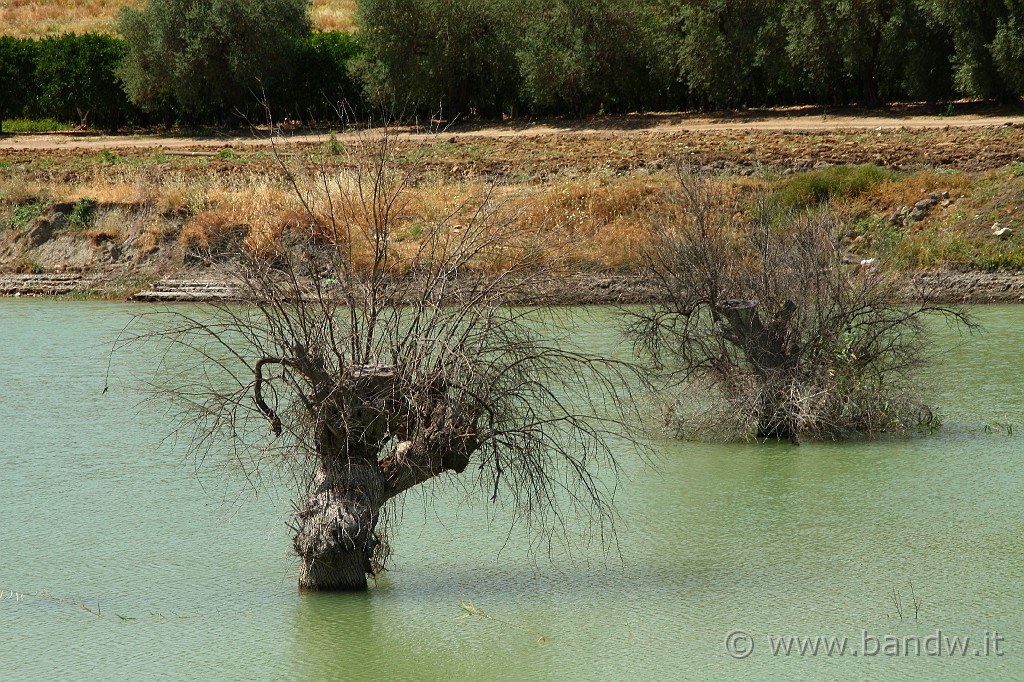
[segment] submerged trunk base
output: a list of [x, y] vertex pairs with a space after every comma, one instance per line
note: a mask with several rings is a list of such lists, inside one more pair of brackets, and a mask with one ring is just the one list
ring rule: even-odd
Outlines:
[[352, 550], [345, 553], [339, 552], [329, 558], [323, 556], [310, 559], [303, 557], [299, 575], [299, 589], [305, 591], [365, 591], [367, 587], [367, 577], [368, 561], [361, 551]]

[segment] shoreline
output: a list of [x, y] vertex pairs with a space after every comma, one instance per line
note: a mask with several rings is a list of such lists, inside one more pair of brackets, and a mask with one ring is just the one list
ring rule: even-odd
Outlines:
[[[73, 298], [78, 299], [149, 303], [159, 302], [198, 303], [231, 300], [235, 298], [233, 291], [222, 279], [184, 276], [159, 279], [144, 287], [125, 287], [116, 273], [102, 272], [63, 272], [32, 274], [0, 274], [0, 297]], [[1024, 270], [1004, 271], [960, 271], [945, 269], [933, 269], [905, 274], [903, 288], [906, 300], [915, 299], [923, 290], [933, 302], [957, 304], [1024, 304]], [[527, 304], [541, 300], [556, 305], [570, 306], [581, 305], [649, 304], [658, 302], [654, 287], [642, 276], [626, 274], [580, 273], [568, 277], [542, 290], [526, 289], [519, 300], [510, 300], [509, 304]]]

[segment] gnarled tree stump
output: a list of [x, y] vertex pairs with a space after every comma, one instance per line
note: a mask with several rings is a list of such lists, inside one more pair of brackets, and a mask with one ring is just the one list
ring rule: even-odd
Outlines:
[[307, 405], [315, 415], [314, 448], [319, 463], [309, 492], [296, 506], [293, 547], [300, 560], [299, 588], [311, 590], [363, 590], [367, 588], [366, 575], [374, 573], [373, 559], [378, 543], [376, 528], [382, 506], [391, 498], [409, 488], [446, 471], [462, 472], [479, 443], [475, 418], [460, 411], [441, 381], [426, 382], [412, 391], [417, 397], [415, 409], [400, 389], [395, 367], [387, 365], [359, 365], [347, 367], [343, 377], [330, 378], [317, 359], [303, 356], [292, 358], [263, 358], [256, 365], [255, 400], [277, 434], [283, 432], [280, 418], [262, 399], [262, 365], [272, 362], [299, 371], [316, 389]]

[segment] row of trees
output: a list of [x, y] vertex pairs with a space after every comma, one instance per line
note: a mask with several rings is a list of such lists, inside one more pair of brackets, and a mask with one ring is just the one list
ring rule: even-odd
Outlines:
[[426, 106], [446, 105], [453, 113], [473, 109], [489, 115], [518, 108], [554, 113], [771, 105], [788, 103], [865, 104], [912, 100], [937, 100], [961, 97], [1008, 100], [1024, 94], [1024, 6], [1013, 0], [599, 0], [467, 0], [456, 5], [438, 0], [363, 0], [358, 15], [370, 58], [378, 65], [376, 91], [398, 93]]
[[360, 90], [349, 68], [349, 62], [362, 51], [355, 37], [341, 32], [306, 33], [304, 27], [295, 39], [285, 39], [276, 24], [256, 41], [244, 37], [267, 27], [255, 13], [250, 24], [230, 19], [218, 30], [192, 31], [193, 22], [185, 22], [179, 32], [173, 16], [161, 12], [154, 23], [131, 14], [122, 25], [126, 39], [104, 34], [69, 34], [36, 40], [0, 37], [0, 126], [4, 118], [52, 119], [84, 127], [93, 126], [115, 131], [123, 125], [221, 124], [236, 125], [265, 99], [273, 103], [276, 116], [304, 120], [335, 120], [340, 105], [360, 109]]
[[67, 120], [85, 119], [114, 129], [123, 120], [205, 123], [238, 121], [259, 99], [269, 99], [278, 117], [323, 119], [343, 101], [359, 111], [364, 105], [393, 112], [493, 116], [521, 112], [579, 115], [587, 113], [812, 103], [873, 105], [895, 101], [934, 101], [963, 97], [1008, 101], [1024, 95], [1024, 6], [1014, 0], [677, 0], [465, 0], [457, 4], [438, 0], [362, 0], [358, 5], [359, 34], [311, 33], [307, 0], [152, 0], [142, 9], [125, 9], [118, 28], [123, 38], [99, 35], [65, 36], [35, 40], [0, 39], [0, 116], [41, 115]]

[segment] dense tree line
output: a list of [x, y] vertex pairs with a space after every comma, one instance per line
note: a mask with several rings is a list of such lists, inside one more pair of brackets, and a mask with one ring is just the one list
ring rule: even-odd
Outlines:
[[[247, 119], [263, 121], [262, 101], [268, 102], [276, 118], [309, 121], [335, 121], [342, 106], [360, 111], [360, 88], [349, 68], [362, 49], [355, 37], [342, 33], [310, 33], [305, 22], [297, 23], [293, 35], [281, 34], [281, 25], [256, 12], [246, 21], [235, 13], [217, 19], [218, 31], [194, 30], [195, 22], [175, 22], [173, 14], [160, 13], [156, 19], [126, 13], [122, 27], [125, 38], [95, 34], [53, 36], [40, 40], [0, 37], [0, 120], [17, 118], [46, 119], [115, 131], [123, 125], [148, 127], [158, 125], [236, 125]], [[259, 36], [259, 29], [269, 26], [276, 35]], [[231, 9], [244, 8], [251, 3], [239, 3]], [[198, 11], [199, 4], [192, 4], [189, 11]]]
[[361, 0], [357, 14], [372, 68], [367, 93], [414, 102], [419, 108], [489, 115], [519, 111], [566, 114], [663, 109], [718, 108], [788, 104], [871, 105], [900, 101], [938, 101], [964, 97], [1005, 102], [1024, 96], [1024, 4], [1018, 0], [551, 0], [465, 0], [456, 4], [433, 0]]
[[124, 54], [124, 41], [108, 35], [86, 34], [22, 40], [0, 36], [0, 119], [26, 116], [36, 118], [47, 118], [84, 125], [93, 124], [115, 130], [132, 114], [131, 106], [114, 73]]
[[48, 117], [116, 129], [121, 123], [235, 123], [266, 98], [278, 116], [308, 121], [333, 118], [342, 102], [358, 112], [383, 109], [393, 115], [496, 116], [526, 113], [566, 115], [644, 110], [746, 107], [787, 104], [872, 105], [898, 101], [939, 101], [963, 97], [1008, 102], [1024, 96], [1024, 3], [1019, 0], [537, 0], [360, 0], [357, 35], [310, 32], [307, 0], [152, 0], [142, 9], [123, 12], [119, 37], [91, 34], [28, 40], [0, 37], [0, 117]]

